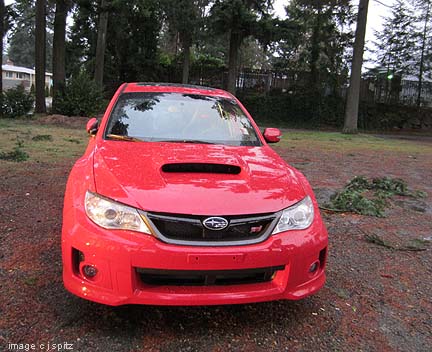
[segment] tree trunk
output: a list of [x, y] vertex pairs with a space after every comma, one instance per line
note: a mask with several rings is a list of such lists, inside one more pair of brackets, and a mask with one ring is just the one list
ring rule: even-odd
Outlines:
[[236, 92], [236, 84], [237, 74], [238, 60], [239, 48], [241, 44], [241, 35], [239, 32], [231, 31], [230, 38], [229, 54], [228, 73], [227, 89], [230, 93], [235, 94]]
[[106, 46], [107, 26], [108, 22], [107, 0], [101, 0], [101, 11], [99, 19], [98, 27], [97, 42], [95, 64], [95, 76], [94, 78], [97, 85], [101, 88], [103, 88], [104, 61], [105, 52]]
[[69, 10], [69, 0], [56, 0], [56, 9], [54, 23], [53, 50], [53, 91], [52, 98], [53, 96], [52, 110], [54, 113], [58, 113], [57, 106], [57, 99], [63, 94], [65, 82], [65, 46], [66, 24], [67, 14]]
[[311, 75], [310, 76], [310, 83], [313, 90], [313, 93], [319, 96], [321, 92], [320, 85], [320, 74], [318, 66], [318, 62], [320, 55], [320, 43], [321, 31], [322, 31], [321, 27], [322, 5], [317, 3], [317, 12], [315, 21], [313, 25], [312, 35], [311, 42], [311, 50], [310, 71]]
[[46, 113], [45, 92], [46, 54], [45, 50], [46, 46], [46, 4], [45, 0], [36, 0], [36, 12], [35, 35], [35, 69], [36, 73], [35, 88], [36, 93], [35, 110], [36, 113]]
[[343, 133], [357, 133], [358, 123], [359, 96], [360, 92], [361, 76], [365, 38], [367, 20], [369, 0], [360, 0], [357, 20], [352, 67], [351, 70], [350, 83], [347, 94], [347, 99], [344, 124]]
[[191, 46], [189, 42], [187, 42], [187, 43], [183, 45], [183, 65], [182, 78], [182, 82], [183, 84], [187, 84], [189, 80], [190, 60], [190, 48]]
[[[0, 33], [1, 41], [0, 45], [1, 57], [2, 63], [3, 61], [3, 44], [4, 32], [5, 12], [5, 7], [4, 0], [0, 0]], [[0, 65], [0, 93], [1, 93], [3, 89], [3, 84], [2, 86], [3, 78], [2, 80], [3, 74], [2, 69], [2, 65]]]
[[419, 82], [418, 87], [417, 106], [420, 107], [421, 105], [421, 94], [423, 82], [424, 67], [424, 63], [426, 44], [428, 37], [428, 24], [430, 16], [430, 9], [431, 1], [429, 0], [427, 3], [426, 17], [425, 18], [424, 27], [422, 37], [421, 56], [420, 61], [420, 65], [418, 79]]

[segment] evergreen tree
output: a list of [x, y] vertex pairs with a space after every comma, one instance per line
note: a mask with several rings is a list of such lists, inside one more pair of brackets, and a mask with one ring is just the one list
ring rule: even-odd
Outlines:
[[158, 38], [161, 28], [162, 18], [162, 14], [158, 0], [118, 0], [113, 2], [112, 9], [114, 15], [110, 16], [107, 34], [107, 48], [105, 68], [105, 76], [108, 81], [124, 82], [127, 81], [138, 81], [159, 80], [159, 63]]
[[355, 37], [354, 48], [349, 85], [347, 95], [343, 133], [354, 134], [358, 132], [358, 114], [360, 93], [361, 77], [365, 41], [366, 27], [368, 14], [369, 0], [359, 0]]
[[[9, 44], [8, 55], [11, 61], [16, 65], [31, 68], [35, 68], [35, 24], [36, 4], [35, 0], [16, 0], [14, 4], [11, 5], [14, 16], [13, 20], [11, 24], [11, 29], [9, 35]], [[50, 2], [47, 2], [46, 7], [47, 26], [46, 41], [46, 66], [48, 71], [52, 71], [52, 54], [53, 32], [54, 4]]]
[[414, 33], [416, 32], [414, 26], [414, 19], [412, 11], [404, 0], [397, 0], [392, 8], [391, 15], [384, 18], [383, 28], [382, 32], [375, 32], [376, 42], [374, 43], [376, 47], [375, 54], [377, 63], [387, 70], [388, 75], [395, 73], [402, 75], [404, 74], [413, 73], [413, 62], [414, 58], [413, 54], [415, 50], [415, 40]]
[[62, 95], [64, 90], [66, 74], [65, 67], [65, 56], [66, 34], [66, 27], [67, 15], [71, 5], [70, 0], [56, 0], [56, 4], [54, 24], [53, 45], [53, 91], [51, 95], [53, 97], [52, 106], [53, 113], [57, 112], [57, 98]]
[[97, 32], [97, 40], [95, 60], [95, 70], [94, 79], [99, 88], [103, 88], [103, 81], [104, 69], [105, 57], [107, 34], [107, 30], [109, 14], [109, 10], [110, 0], [101, 0], [100, 7], [98, 23]]
[[97, 9], [98, 3], [96, 0], [80, 0], [75, 1], [75, 5], [72, 10], [72, 25], [69, 30], [69, 39], [66, 43], [66, 76], [68, 77], [77, 75], [82, 71], [92, 74], [94, 71], [94, 61], [96, 50], [97, 33], [96, 29], [98, 18], [98, 13]]
[[432, 0], [414, 0], [414, 3], [417, 15], [416, 21], [417, 19], [418, 28], [416, 38], [416, 42], [417, 44], [414, 56], [415, 60], [418, 82], [417, 106], [422, 105], [422, 91], [424, 78], [432, 78], [432, 30], [431, 32], [432, 24]]
[[182, 47], [183, 58], [182, 83], [188, 83], [191, 52], [191, 48], [196, 40], [199, 33], [203, 28], [205, 7], [209, 4], [209, 0], [180, 0], [174, 2], [170, 0], [161, 0], [161, 4], [163, 9], [164, 15], [166, 19], [171, 38], [176, 38], [178, 37]]
[[[103, 69], [103, 81], [110, 86], [108, 90], [115, 89], [119, 82], [158, 79], [159, 75], [158, 37], [161, 29], [162, 17], [158, 0], [110, 0], [107, 4], [108, 21], [106, 35], [106, 44]], [[97, 38], [97, 29], [99, 21], [99, 15], [102, 11], [100, 1], [94, 0], [78, 0], [72, 13], [73, 21], [70, 31], [70, 40], [67, 44], [67, 58], [66, 63], [68, 75], [76, 75], [83, 70], [92, 76], [95, 69]]]
[[279, 56], [274, 61], [276, 67], [280, 69], [288, 69], [303, 72], [309, 72], [311, 87], [317, 94], [321, 94], [323, 86], [331, 87], [334, 92], [345, 82], [350, 58], [349, 48], [353, 37], [351, 26], [354, 19], [352, 7], [348, 0], [327, 0], [323, 1], [315, 0], [292, 0], [286, 8], [287, 19], [281, 27], [283, 32], [282, 39], [275, 49]]
[[244, 39], [258, 32], [258, 25], [259, 21], [266, 18], [265, 16], [271, 9], [271, 1], [267, 0], [216, 0], [211, 9], [210, 14], [212, 26], [212, 31], [217, 34], [222, 35], [228, 32], [229, 38], [228, 71], [227, 90], [235, 94], [237, 73], [239, 63], [239, 49], [242, 44]]
[[46, 56], [45, 58], [46, 42], [46, 0], [36, 0], [35, 27], [35, 82], [36, 86], [35, 113], [46, 113], [45, 88]]

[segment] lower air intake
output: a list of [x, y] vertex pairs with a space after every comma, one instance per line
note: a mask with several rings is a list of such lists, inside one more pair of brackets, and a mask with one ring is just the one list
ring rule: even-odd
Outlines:
[[178, 286], [211, 286], [234, 285], [260, 283], [271, 281], [277, 271], [284, 270], [285, 266], [270, 267], [252, 269], [230, 270], [224, 270], [220, 271], [216, 270], [204, 271], [169, 270], [149, 269], [136, 268], [137, 273], [144, 284], [151, 285]]

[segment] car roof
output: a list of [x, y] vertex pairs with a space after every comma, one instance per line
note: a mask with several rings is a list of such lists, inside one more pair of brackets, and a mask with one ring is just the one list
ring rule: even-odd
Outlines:
[[122, 93], [143, 92], [156, 92], [179, 93], [194, 94], [212, 96], [218, 96], [227, 98], [232, 99], [233, 97], [231, 94], [221, 89], [214, 88], [196, 85], [169, 83], [145, 82], [135, 82], [133, 83], [127, 83], [124, 87]]

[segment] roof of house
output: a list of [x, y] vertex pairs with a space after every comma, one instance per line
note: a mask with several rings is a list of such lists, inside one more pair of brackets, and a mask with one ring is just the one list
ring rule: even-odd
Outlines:
[[[8, 71], [24, 73], [35, 75], [35, 70], [24, 67], [6, 64], [1, 66], [3, 71]], [[46, 72], [45, 74], [48, 76], [52, 76], [52, 73]]]

